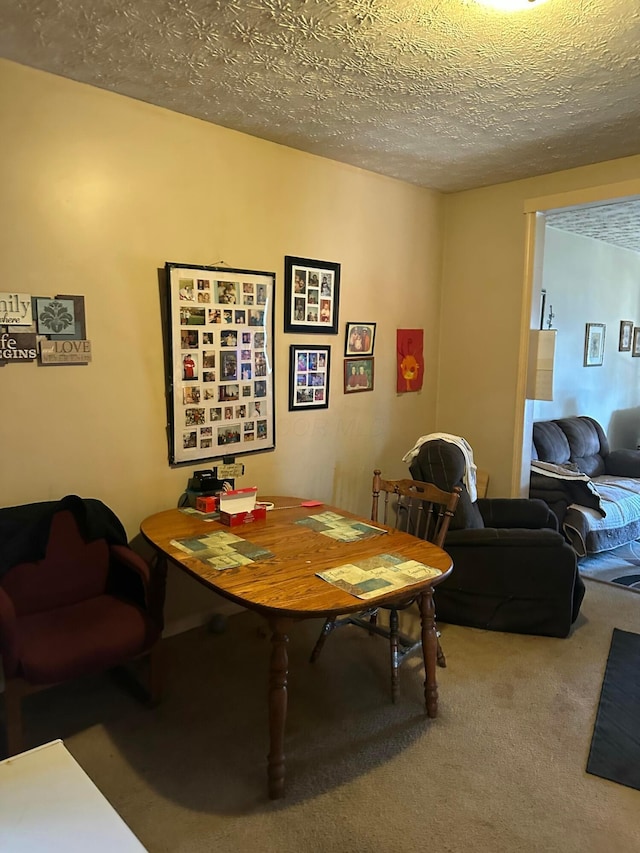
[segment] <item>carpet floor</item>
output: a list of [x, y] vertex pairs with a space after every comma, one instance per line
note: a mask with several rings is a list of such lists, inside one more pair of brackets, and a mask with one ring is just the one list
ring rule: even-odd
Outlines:
[[578, 559], [579, 570], [582, 576], [601, 582], [618, 584], [636, 592], [640, 592], [640, 541], [635, 541], [608, 551]]
[[24, 702], [25, 748], [59, 738], [151, 853], [363, 853], [386, 849], [399, 853], [611, 853], [637, 853], [640, 849], [640, 792], [585, 772], [613, 628], [640, 633], [640, 598], [617, 586], [586, 581], [587, 590], [578, 621], [567, 639], [499, 633], [450, 625], [440, 626], [448, 667], [438, 671], [440, 694], [439, 717], [425, 718], [419, 656], [402, 665], [400, 702], [390, 703], [388, 643], [357, 629], [345, 628], [332, 635], [315, 665], [307, 662], [322, 620], [299, 623], [291, 633], [286, 798], [271, 803], [266, 796], [267, 713], [266, 686], [269, 644], [257, 616], [243, 611], [229, 618], [225, 631], [216, 635], [200, 628], [166, 639], [166, 696], [156, 709], [147, 709], [106, 676], [78, 681], [30, 696]]

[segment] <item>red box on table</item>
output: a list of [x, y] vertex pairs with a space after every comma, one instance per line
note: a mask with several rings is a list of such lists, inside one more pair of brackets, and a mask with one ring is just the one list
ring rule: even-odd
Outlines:
[[231, 527], [242, 525], [266, 518], [266, 507], [256, 505], [257, 487], [245, 488], [220, 493], [220, 522]]
[[222, 511], [220, 513], [220, 522], [231, 527], [247, 524], [257, 520], [262, 520], [266, 519], [266, 507], [255, 507], [253, 510], [233, 513], [229, 513]]
[[207, 513], [216, 511], [218, 504], [218, 498], [214, 496], [200, 496], [196, 498], [196, 509]]

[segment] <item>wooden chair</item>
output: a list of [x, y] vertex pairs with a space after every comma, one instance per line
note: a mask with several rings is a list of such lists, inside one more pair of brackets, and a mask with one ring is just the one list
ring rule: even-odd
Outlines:
[[[456, 486], [452, 492], [446, 492], [433, 485], [408, 479], [394, 480], [383, 480], [380, 469], [375, 469], [373, 479], [371, 519], [419, 537], [442, 547], [462, 490]], [[333, 617], [326, 620], [310, 657], [311, 663], [317, 659], [329, 634], [337, 627], [352, 625], [363, 628], [373, 635], [380, 635], [390, 641], [391, 678], [391, 694], [393, 703], [397, 701], [399, 694], [398, 669], [405, 657], [413, 651], [421, 647], [421, 639], [414, 640], [402, 635], [399, 630], [398, 612], [407, 608], [417, 600], [415, 596], [382, 608], [389, 612], [389, 627], [380, 627], [377, 622], [378, 608], [337, 618]], [[438, 664], [446, 667], [446, 660], [438, 641]]]
[[476, 473], [476, 483], [477, 499], [483, 499], [487, 497], [489, 481], [490, 477], [489, 473], [485, 470], [477, 468]]

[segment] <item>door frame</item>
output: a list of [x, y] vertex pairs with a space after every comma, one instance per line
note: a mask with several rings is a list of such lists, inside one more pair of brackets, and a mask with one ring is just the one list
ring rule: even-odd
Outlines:
[[531, 330], [539, 327], [540, 295], [542, 280], [542, 271], [546, 214], [561, 209], [581, 208], [631, 200], [640, 198], [640, 178], [625, 181], [525, 199], [522, 211], [526, 217], [523, 283], [521, 306], [520, 337], [516, 391], [516, 408], [514, 450], [512, 465], [511, 495], [528, 497], [531, 455], [533, 401], [526, 397]]

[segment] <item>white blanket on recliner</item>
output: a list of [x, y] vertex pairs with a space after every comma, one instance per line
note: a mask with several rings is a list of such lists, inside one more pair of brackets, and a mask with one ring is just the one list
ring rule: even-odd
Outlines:
[[419, 437], [413, 448], [403, 456], [402, 461], [408, 464], [417, 456], [421, 446], [428, 441], [442, 440], [453, 444], [457, 446], [463, 454], [465, 461], [465, 470], [463, 476], [463, 481], [472, 503], [476, 502], [477, 496], [477, 490], [476, 483], [477, 469], [473, 459], [473, 453], [472, 449], [466, 440], [462, 437], [444, 433], [434, 433]]

